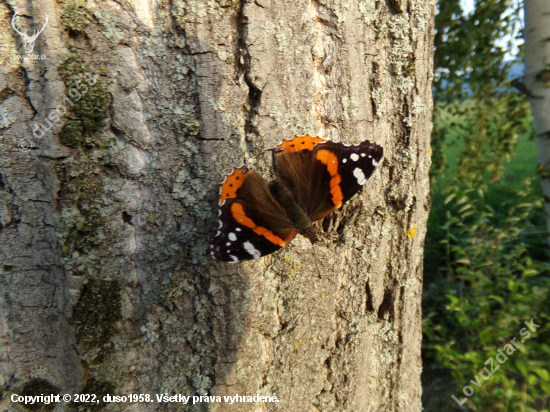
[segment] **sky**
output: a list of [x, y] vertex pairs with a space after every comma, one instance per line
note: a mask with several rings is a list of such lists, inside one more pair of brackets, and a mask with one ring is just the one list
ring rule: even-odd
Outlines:
[[469, 13], [473, 10], [474, 6], [474, 0], [461, 0], [461, 5], [464, 11], [465, 11], [468, 13]]

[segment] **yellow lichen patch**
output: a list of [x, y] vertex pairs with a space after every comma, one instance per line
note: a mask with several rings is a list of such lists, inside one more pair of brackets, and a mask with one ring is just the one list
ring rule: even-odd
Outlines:
[[299, 269], [303, 267], [303, 264], [298, 265], [298, 263], [294, 262], [293, 265], [293, 269]]
[[429, 150], [429, 156], [432, 156], [433, 153], [431, 147]]
[[290, 261], [290, 258], [287, 254], [284, 258], [285, 261], [288, 262]]
[[417, 226], [416, 224], [412, 224], [414, 225], [408, 229], [407, 232], [407, 236], [410, 238], [414, 238], [416, 236], [417, 232]]

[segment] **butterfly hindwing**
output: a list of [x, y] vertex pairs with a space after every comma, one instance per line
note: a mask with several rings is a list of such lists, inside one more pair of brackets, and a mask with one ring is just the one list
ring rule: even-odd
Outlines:
[[220, 223], [218, 232], [212, 243], [214, 257], [222, 261], [235, 262], [257, 258], [274, 252], [291, 241], [297, 233], [284, 211], [274, 199], [265, 180], [257, 173], [243, 166], [234, 170], [221, 185], [220, 198]]
[[[252, 228], [240, 223], [235, 219], [235, 215], [230, 206], [236, 205], [243, 207], [238, 201], [230, 200], [220, 208], [221, 212], [220, 219], [220, 226], [219, 231], [212, 243], [214, 256], [219, 260], [227, 262], [235, 262], [253, 259], [270, 254], [278, 250], [292, 240], [297, 232], [291, 228], [288, 233], [281, 238], [265, 228], [256, 226]], [[244, 219], [249, 219], [245, 214]]]

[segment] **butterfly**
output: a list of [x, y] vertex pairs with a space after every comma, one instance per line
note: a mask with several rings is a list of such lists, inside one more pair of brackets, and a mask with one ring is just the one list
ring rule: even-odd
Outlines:
[[219, 260], [226, 262], [238, 262], [257, 258], [273, 253], [286, 245], [299, 233], [314, 243], [318, 240], [312, 223], [323, 218], [339, 208], [359, 191], [378, 165], [383, 155], [383, 148], [377, 144], [366, 140], [357, 145], [350, 145], [305, 135], [285, 140], [272, 149], [273, 164], [276, 180], [269, 183], [258, 173], [244, 165], [233, 170], [221, 184], [219, 203], [219, 229], [212, 242], [212, 253]]

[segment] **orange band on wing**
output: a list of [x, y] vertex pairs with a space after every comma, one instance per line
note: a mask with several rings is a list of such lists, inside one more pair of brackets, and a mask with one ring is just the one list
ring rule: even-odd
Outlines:
[[249, 170], [244, 166], [234, 169], [232, 173], [226, 177], [225, 181], [221, 184], [220, 205], [224, 203], [228, 198], [237, 198], [236, 194], [237, 190], [241, 187], [248, 176], [246, 174]]
[[284, 153], [290, 153], [299, 152], [303, 150], [308, 150], [312, 151], [315, 145], [321, 142], [325, 142], [327, 140], [316, 137], [314, 137], [307, 135], [302, 136], [297, 136], [291, 139], [284, 141], [277, 146], [276, 146], [275, 150], [279, 149], [284, 148]]
[[257, 234], [264, 237], [272, 243], [282, 247], [291, 241], [294, 237], [295, 233], [284, 240], [267, 229], [263, 227], [256, 225], [250, 218], [246, 216], [244, 209], [240, 203], [233, 203], [231, 206], [231, 213], [235, 220], [244, 226], [250, 228]]
[[340, 185], [341, 181], [341, 177], [338, 173], [338, 160], [337, 156], [333, 153], [327, 150], [318, 150], [316, 155], [317, 159], [327, 166], [327, 170], [331, 176], [330, 187], [330, 192], [332, 196], [332, 201], [336, 209], [340, 208], [342, 206], [343, 196], [342, 191]]

